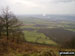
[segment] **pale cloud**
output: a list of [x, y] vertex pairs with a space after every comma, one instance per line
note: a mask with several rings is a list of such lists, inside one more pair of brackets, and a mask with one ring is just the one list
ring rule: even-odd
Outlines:
[[55, 2], [73, 2], [74, 1], [75, 3], [75, 0], [52, 0]]
[[42, 13], [51, 14], [75, 14], [75, 0], [1, 0], [0, 3], [0, 9], [2, 7], [9, 6], [14, 13], [17, 14], [44, 14]]

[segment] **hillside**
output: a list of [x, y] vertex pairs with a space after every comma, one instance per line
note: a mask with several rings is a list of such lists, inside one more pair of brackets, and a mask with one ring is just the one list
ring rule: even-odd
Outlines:
[[[12, 40], [7, 40], [5, 36], [4, 38], [0, 39], [0, 56], [38, 56], [42, 55], [40, 56], [48, 55], [49, 56], [49, 55], [53, 56], [58, 54], [55, 54], [59, 52], [54, 52], [57, 51], [57, 47], [53, 46], [46, 45], [42, 44], [38, 44], [29, 42], [19, 42], [21, 43], [14, 42], [10, 41]], [[55, 49], [56, 50], [54, 50], [54, 49]]]
[[75, 32], [69, 31], [62, 28], [54, 28], [50, 29], [41, 29], [37, 31], [43, 33], [51, 39], [57, 42], [58, 43], [62, 43], [69, 40], [73, 37], [75, 37]]
[[75, 49], [63, 49], [59, 47], [55, 46], [46, 45], [42, 44], [39, 44], [27, 42], [23, 42], [17, 43], [18, 42], [13, 42], [10, 40], [6, 40], [5, 36], [3, 39], [0, 39], [0, 56], [60, 56], [59, 51], [75, 51]]

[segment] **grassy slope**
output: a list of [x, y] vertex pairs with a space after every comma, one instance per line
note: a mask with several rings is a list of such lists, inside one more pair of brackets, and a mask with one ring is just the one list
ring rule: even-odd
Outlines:
[[35, 42], [44, 44], [48, 44], [57, 45], [55, 42], [51, 40], [42, 33], [38, 33], [35, 31], [24, 31], [26, 40], [31, 42]]
[[[53, 46], [42, 45], [29, 43], [28, 42], [24, 42], [20, 44], [19, 44], [15, 42], [10, 42], [12, 41], [8, 40], [8, 44], [6, 39], [2, 39], [2, 41], [0, 38], [0, 56], [50, 56], [50, 55], [53, 56], [60, 56], [59, 53], [59, 51], [75, 51], [75, 49], [61, 49], [57, 47]], [[3, 45], [4, 44], [6, 45]], [[7, 47], [7, 48], [6, 49], [6, 47]], [[2, 54], [3, 54], [4, 55], [2, 55]]]

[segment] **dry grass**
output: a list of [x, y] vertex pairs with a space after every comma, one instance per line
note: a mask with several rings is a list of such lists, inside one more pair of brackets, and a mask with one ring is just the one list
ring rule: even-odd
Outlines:
[[59, 51], [75, 51], [75, 49], [63, 49], [52, 46], [41, 45], [39, 44], [34, 44], [27, 42], [23, 42], [17, 43], [16, 41], [12, 42], [11, 40], [8, 40], [5, 38], [1, 39], [0, 40], [0, 56], [59, 56]]

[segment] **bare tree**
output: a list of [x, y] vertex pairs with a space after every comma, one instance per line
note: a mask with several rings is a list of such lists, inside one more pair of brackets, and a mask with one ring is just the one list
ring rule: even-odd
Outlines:
[[1, 34], [3, 26], [1, 19], [1, 16], [0, 19], [0, 36], [1, 38]]
[[[4, 9], [3, 8], [0, 16], [0, 23], [1, 23], [0, 27], [1, 31], [0, 29], [0, 34], [1, 36], [1, 32], [5, 33], [7, 37], [7, 40], [10, 38], [8, 37], [14, 35], [13, 38], [14, 40], [15, 35], [14, 34], [18, 34], [19, 31], [21, 35], [21, 32], [23, 36], [23, 34], [20, 28], [20, 27], [22, 24], [13, 13], [12, 14], [8, 7]], [[16, 35], [16, 37], [17, 37], [17, 36]]]

